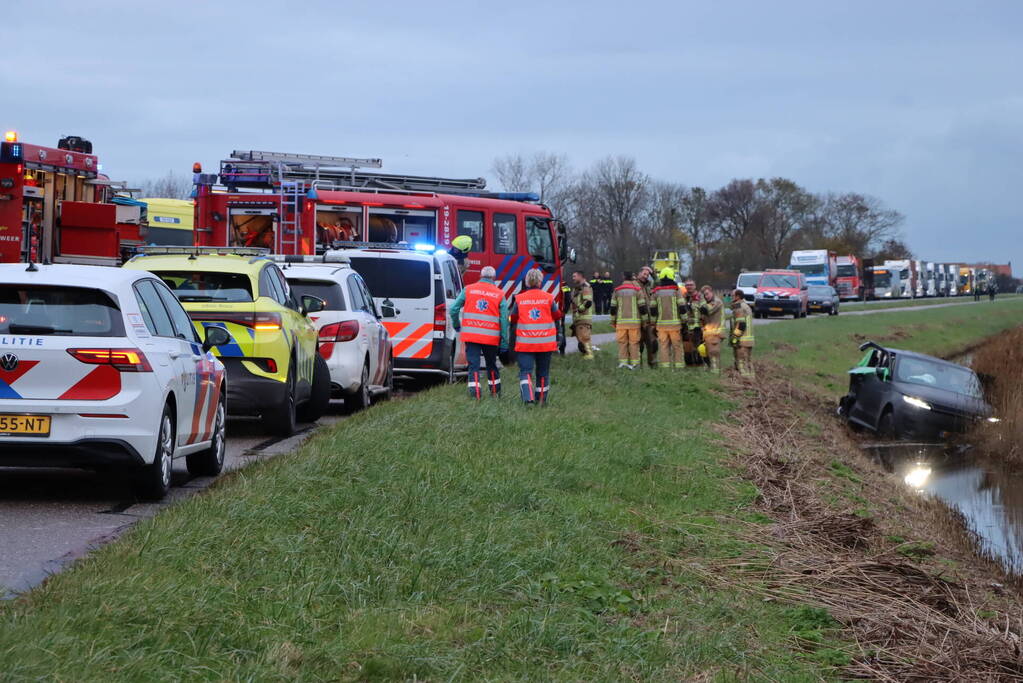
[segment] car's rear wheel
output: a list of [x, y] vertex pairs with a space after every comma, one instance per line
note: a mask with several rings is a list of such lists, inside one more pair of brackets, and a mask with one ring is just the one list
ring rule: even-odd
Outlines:
[[292, 435], [295, 431], [297, 426], [296, 401], [296, 393], [295, 364], [293, 358], [290, 363], [286, 383], [286, 394], [284, 400], [271, 410], [267, 411], [262, 415], [271, 432], [279, 436], [287, 437]]
[[226, 409], [222, 392], [221, 398], [218, 402], [211, 441], [209, 449], [186, 455], [186, 463], [189, 473], [194, 476], [216, 476], [221, 472], [224, 464], [226, 452]]
[[171, 407], [168, 403], [164, 408], [160, 421], [154, 460], [151, 464], [145, 466], [137, 473], [134, 484], [135, 493], [142, 500], [159, 500], [165, 497], [170, 490], [173, 464], [175, 433]]
[[394, 367], [393, 356], [389, 356], [387, 368], [384, 380], [384, 391], [380, 396], [381, 400], [390, 400], [393, 394], [394, 388]]
[[323, 358], [317, 353], [314, 362], [313, 380], [309, 399], [299, 408], [298, 419], [304, 422], [315, 422], [327, 412], [330, 401], [331, 385], [329, 367]]
[[358, 390], [355, 394], [345, 398], [345, 402], [350, 412], [354, 412], [366, 409], [371, 405], [371, 395], [369, 386], [369, 374], [368, 357], [363, 365], [360, 382], [360, 386]]

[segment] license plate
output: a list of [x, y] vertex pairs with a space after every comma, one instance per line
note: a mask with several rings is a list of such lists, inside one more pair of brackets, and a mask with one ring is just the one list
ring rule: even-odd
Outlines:
[[814, 310], [819, 310], [823, 307], [822, 306], [816, 305], [812, 305], [808, 308], [810, 308]]
[[773, 312], [780, 312], [784, 310], [783, 308], [779, 307], [770, 307], [769, 310]]
[[11, 435], [42, 437], [50, 436], [51, 416], [45, 415], [0, 415], [0, 436], [13, 436]]

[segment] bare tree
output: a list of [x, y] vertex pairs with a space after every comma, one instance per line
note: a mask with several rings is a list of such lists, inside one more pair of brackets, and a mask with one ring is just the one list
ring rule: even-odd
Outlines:
[[188, 199], [192, 190], [192, 184], [188, 177], [182, 174], [178, 174], [173, 171], [168, 171], [166, 175], [158, 178], [149, 178], [138, 185], [142, 190], [142, 196], [154, 198]]
[[707, 277], [704, 271], [711, 248], [718, 238], [717, 225], [712, 215], [706, 190], [700, 187], [691, 187], [682, 200], [680, 206], [680, 228], [686, 235], [692, 259], [692, 273], [689, 275], [695, 279]]
[[773, 178], [769, 180], [759, 179], [755, 185], [758, 198], [758, 218], [753, 225], [763, 258], [756, 266], [760, 267], [775, 267], [784, 266], [783, 258], [792, 248], [804, 225], [818, 201], [814, 196], [792, 181], [782, 178]]
[[856, 193], [828, 194], [822, 200], [824, 204], [823, 216], [826, 228], [826, 236], [839, 245], [844, 253], [862, 254], [880, 246], [882, 242], [897, 238], [896, 230], [905, 217], [897, 211], [888, 208], [877, 198]]
[[575, 208], [574, 232], [585, 256], [593, 262], [603, 264], [605, 268], [634, 269], [647, 260], [649, 247], [641, 238], [642, 216], [650, 197], [650, 178], [640, 171], [634, 159], [627, 157], [606, 157], [581, 176], [573, 191]]
[[517, 154], [496, 158], [493, 163], [492, 170], [503, 190], [509, 192], [525, 192], [530, 190], [531, 182], [529, 175], [529, 164], [522, 155]]

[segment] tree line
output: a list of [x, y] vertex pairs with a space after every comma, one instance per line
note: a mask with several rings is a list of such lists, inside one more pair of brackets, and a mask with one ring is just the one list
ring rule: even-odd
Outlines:
[[532, 156], [508, 155], [494, 160], [492, 171], [505, 191], [535, 191], [565, 225], [578, 255], [577, 264], [587, 271], [610, 271], [616, 275], [650, 261], [653, 250], [674, 250], [689, 256], [693, 276], [699, 281], [727, 287], [739, 271], [787, 266], [790, 251], [798, 249], [824, 249], [876, 259], [907, 258], [911, 256], [898, 231], [905, 217], [876, 197], [853, 192], [813, 193], [787, 178], [735, 179], [716, 190], [656, 179], [643, 172], [630, 156], [609, 156], [577, 173], [564, 155], [542, 152]]

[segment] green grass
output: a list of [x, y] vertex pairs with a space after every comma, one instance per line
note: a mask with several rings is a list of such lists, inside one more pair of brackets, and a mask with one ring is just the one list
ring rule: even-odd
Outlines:
[[574, 357], [555, 361], [554, 406], [528, 410], [512, 395], [477, 405], [464, 398], [464, 387], [445, 387], [373, 409], [318, 435], [300, 452], [246, 468], [210, 490], [166, 511], [16, 602], [0, 605], [0, 659], [5, 679], [125, 680], [187, 678], [473, 679], [676, 680], [709, 672], [719, 679], [814, 680], [823, 664], [795, 647], [805, 639], [805, 615], [737, 593], [711, 589], [683, 568], [687, 562], [738, 555], [751, 549], [737, 541], [722, 515], [744, 516], [756, 493], [722, 465], [724, 449], [709, 429], [730, 407], [705, 373], [614, 372], [609, 352], [593, 365]]
[[[719, 558], [752, 554], [758, 549], [738, 540], [729, 518], [757, 524], [770, 521], [752, 508], [756, 492], [724, 465], [727, 447], [712, 435], [731, 407], [717, 381], [702, 373], [616, 372], [608, 349], [592, 364], [574, 355], [554, 362], [554, 404], [545, 410], [522, 407], [513, 395], [477, 405], [466, 400], [463, 387], [444, 387], [374, 408], [317, 435], [301, 450], [227, 476], [213, 489], [171, 508], [19, 600], [0, 605], [0, 656], [4, 679], [112, 680], [169, 679], [469, 679], [676, 680], [705, 674], [717, 680], [814, 680], [848, 661], [830, 617], [818, 610], [762, 602], [741, 592], [710, 588], [689, 566]], [[786, 323], [758, 328], [756, 354], [770, 357], [816, 388], [834, 395], [845, 388], [845, 371], [859, 359], [858, 340], [900, 335], [896, 345], [939, 354], [952, 351], [1021, 321], [1023, 299], [1005, 300], [994, 304]], [[828, 482], [837, 503], [864, 492], [853, 471], [836, 460]]]

